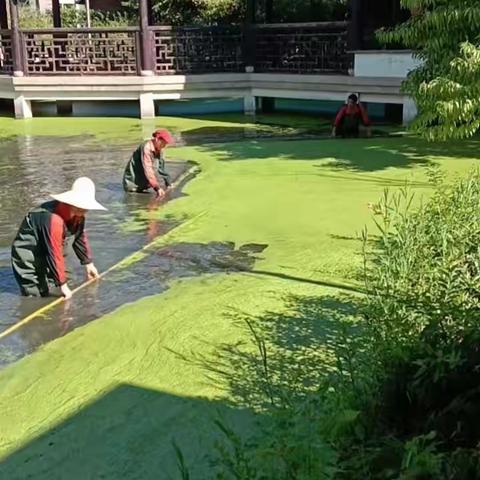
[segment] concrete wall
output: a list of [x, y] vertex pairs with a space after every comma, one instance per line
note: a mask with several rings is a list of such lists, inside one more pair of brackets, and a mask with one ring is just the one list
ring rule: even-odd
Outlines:
[[372, 77], [395, 78], [405, 78], [409, 72], [419, 66], [421, 63], [418, 59], [414, 59], [410, 51], [376, 50], [370, 51], [361, 51], [355, 52], [354, 77]]
[[[120, 102], [138, 101], [141, 118], [153, 118], [155, 114], [155, 104], [161, 101], [228, 98], [242, 100], [244, 113], [254, 115], [256, 107], [256, 97], [282, 99], [345, 101], [347, 95], [353, 92], [358, 94], [363, 102], [399, 104], [404, 105], [404, 122], [410, 121], [415, 112], [414, 104], [400, 90], [402, 79], [395, 77], [357, 77], [342, 75], [257, 74], [253, 73], [225, 73], [223, 74], [183, 75], [171, 75], [146, 77], [136, 76], [34, 76], [16, 77], [0, 76], [0, 98], [14, 99], [16, 118], [28, 118], [32, 116], [32, 103], [61, 101], [78, 102]], [[88, 103], [81, 103], [82, 108]]]

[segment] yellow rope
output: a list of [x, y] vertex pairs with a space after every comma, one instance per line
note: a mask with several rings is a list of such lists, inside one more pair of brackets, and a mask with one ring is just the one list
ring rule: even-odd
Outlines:
[[[60, 297], [35, 311], [7, 329], [0, 333], [0, 340], [8, 336], [23, 326], [64, 301], [64, 297]], [[94, 282], [99, 280], [115, 269], [131, 259], [131, 258], [148, 249], [158, 242], [158, 238], [152, 241], [139, 250], [129, 255], [115, 264], [99, 275], [99, 277], [95, 279], [90, 279], [79, 286], [72, 291], [72, 295], [78, 292]], [[184, 180], [198, 170], [198, 167], [192, 167], [178, 178], [172, 185], [173, 188], [177, 187]], [[196, 221], [199, 217], [203, 216], [205, 212], [204, 211], [173, 230], [175, 232], [179, 229]]]

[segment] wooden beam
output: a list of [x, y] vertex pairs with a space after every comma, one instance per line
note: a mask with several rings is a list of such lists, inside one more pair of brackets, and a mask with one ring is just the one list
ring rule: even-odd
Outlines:
[[60, 1], [58, 0], [52, 0], [52, 8], [53, 24], [54, 28], [61, 28], [61, 8]]
[[141, 35], [141, 75], [152, 75], [155, 69], [154, 58], [154, 53], [155, 51], [152, 39], [152, 34], [149, 28], [149, 16], [148, 9], [149, 11], [148, 0], [139, 0], [139, 11]]
[[250, 73], [253, 72], [255, 63], [255, 46], [256, 38], [255, 34], [256, 12], [256, 0], [246, 0], [246, 11], [243, 41], [243, 54], [246, 71]]
[[274, 21], [273, 17], [274, 15], [274, 4], [273, 0], [265, 0], [265, 23], [273, 23]]
[[148, 24], [152, 27], [155, 23], [154, 19], [153, 10], [152, 0], [147, 0], [148, 19]]
[[8, 24], [7, 5], [6, 0], [0, 0], [0, 29], [8, 29]]
[[23, 76], [23, 61], [21, 39], [19, 30], [19, 26], [18, 5], [17, 7], [18, 0], [10, 0], [9, 4], [10, 10], [10, 24], [12, 45], [13, 67], [14, 72], [14, 76]]
[[247, 3], [246, 8], [246, 16], [245, 23], [248, 24], [252, 24], [256, 23], [256, 0], [246, 0]]
[[392, 2], [391, 10], [392, 14], [391, 22], [391, 26], [394, 26], [401, 22], [401, 11], [400, 0], [391, 0]]
[[363, 0], [350, 0], [350, 20], [348, 40], [348, 49], [352, 51], [361, 50], [363, 46], [363, 24], [364, 20], [363, 11], [364, 4]]

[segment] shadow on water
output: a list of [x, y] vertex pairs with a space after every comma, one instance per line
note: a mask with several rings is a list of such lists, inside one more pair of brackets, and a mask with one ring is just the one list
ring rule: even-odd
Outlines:
[[[248, 243], [235, 250], [234, 242], [213, 242], [208, 244], [192, 243], [183, 243], [167, 246], [151, 251], [142, 259], [124, 269], [115, 270], [101, 280], [78, 292], [75, 296], [75, 302], [63, 302], [40, 317], [33, 320], [0, 342], [0, 368], [32, 352], [40, 346], [119, 307], [127, 302], [133, 302], [146, 296], [164, 292], [173, 279], [193, 277], [205, 274], [224, 273], [252, 270], [258, 255], [268, 246]], [[23, 303], [34, 300], [36, 308], [46, 303], [44, 299], [24, 299]]]
[[[10, 480], [62, 478], [68, 471], [68, 477], [75, 479], [93, 478], [113, 480], [118, 478], [135, 479], [179, 478], [172, 439], [181, 449], [192, 478], [213, 478], [215, 473], [209, 460], [216, 456], [212, 445], [221, 438], [213, 422], [214, 418], [221, 418], [223, 423], [233, 428], [244, 441], [262, 430], [272, 432], [271, 407], [301, 402], [315, 395], [319, 384], [336, 370], [335, 360], [342, 356], [361, 328], [357, 321], [358, 302], [355, 296], [307, 296], [291, 295], [285, 298], [285, 307], [280, 311], [267, 311], [255, 317], [249, 316], [240, 311], [230, 311], [227, 319], [246, 329], [251, 338], [233, 344], [215, 345], [215, 352], [205, 357], [193, 351], [185, 356], [171, 352], [185, 362], [204, 368], [206, 380], [216, 385], [227, 383], [229, 399], [213, 401], [202, 399], [184, 398], [134, 385], [121, 384], [101, 395], [73, 415], [9, 455], [0, 465], [0, 476]], [[164, 257], [164, 265], [185, 252], [186, 244], [156, 252], [156, 256]], [[267, 353], [264, 357], [258, 348], [262, 344]], [[231, 249], [226, 249], [225, 256], [231, 256]], [[259, 245], [248, 250], [261, 250]], [[184, 269], [191, 269], [184, 261]]]
[[[268, 311], [256, 316], [247, 315], [241, 311], [230, 311], [227, 319], [246, 331], [247, 335], [240, 341], [235, 344], [216, 345], [213, 354], [206, 356], [193, 351], [186, 355], [176, 353], [179, 358], [188, 363], [202, 367], [212, 383], [224, 382], [228, 383], [231, 400], [237, 406], [260, 409], [283, 405], [285, 401], [291, 402], [300, 401], [319, 387], [323, 380], [334, 374], [338, 366], [337, 360], [342, 357], [352, 344], [360, 339], [361, 321], [358, 310], [362, 300], [359, 295], [340, 294], [312, 296], [290, 295], [284, 298], [285, 306], [281, 311]], [[358, 355], [362, 354], [360, 347]]]
[[[293, 127], [285, 125], [273, 125], [265, 123], [256, 123], [255, 126], [235, 127], [203, 127], [181, 132], [176, 131], [172, 129], [178, 145], [184, 145], [188, 146], [193, 145], [212, 144], [238, 142], [245, 140], [291, 140], [320, 139], [330, 139], [331, 131], [331, 125], [320, 125], [316, 127], [310, 126]], [[375, 129], [371, 132], [373, 137], [392, 137], [397, 135], [392, 132], [380, 129]]]
[[[409, 169], [419, 166], [430, 166], [434, 164], [435, 158], [466, 159], [478, 160], [478, 150], [480, 146], [480, 142], [478, 138], [466, 141], [451, 141], [447, 143], [429, 143], [419, 138], [413, 137], [404, 138], [391, 136], [390, 138], [353, 139], [335, 140], [326, 138], [321, 142], [305, 137], [300, 148], [296, 148], [296, 144], [288, 145], [284, 141], [260, 142], [255, 141], [229, 144], [226, 148], [215, 150], [221, 161], [236, 161], [273, 158], [294, 161], [309, 161], [318, 162], [318, 176], [332, 176], [341, 172], [352, 180], [351, 176], [358, 173], [381, 172], [390, 168], [398, 168]], [[381, 178], [374, 179], [363, 176], [358, 180], [370, 182], [385, 183]], [[212, 148], [205, 144], [202, 148], [207, 151]]]
[[188, 468], [195, 473], [195, 478], [212, 478], [206, 455], [219, 435], [212, 425], [212, 418], [220, 417], [230, 424], [243, 425], [246, 432], [252, 423], [254, 416], [253, 411], [234, 409], [219, 401], [211, 401], [198, 398], [185, 398], [133, 385], [121, 384], [96, 399], [75, 414], [13, 453], [0, 463], [0, 478], [11, 480], [48, 480], [70, 478], [76, 480], [97, 479], [119, 480], [140, 480], [175, 479], [179, 478], [173, 442], [180, 445]]

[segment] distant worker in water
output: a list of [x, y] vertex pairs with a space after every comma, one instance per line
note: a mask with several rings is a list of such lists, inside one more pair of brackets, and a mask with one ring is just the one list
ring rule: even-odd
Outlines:
[[171, 185], [170, 177], [165, 168], [164, 149], [169, 145], [175, 143], [172, 136], [166, 129], [158, 129], [153, 132], [151, 139], [144, 142], [134, 151], [126, 167], [123, 178], [123, 186], [126, 192], [131, 192], [142, 193], [152, 189], [156, 192], [158, 198], [162, 198]]
[[52, 195], [53, 200], [45, 202], [26, 215], [13, 242], [11, 250], [11, 256], [13, 272], [23, 296], [49, 296], [49, 281], [59, 288], [65, 299], [70, 299], [72, 293], [67, 283], [67, 279], [64, 259], [66, 243], [72, 243], [73, 249], [81, 264], [85, 266], [87, 279], [93, 279], [98, 278], [99, 274], [93, 262], [85, 227], [85, 215], [90, 210], [107, 210], [95, 198], [95, 186], [92, 180], [86, 177], [81, 177], [74, 182], [71, 190], [57, 195]]
[[332, 134], [333, 137], [358, 137], [361, 133], [365, 133], [366, 136], [371, 136], [370, 120], [366, 111], [362, 104], [358, 102], [358, 98], [355, 94], [351, 94], [348, 98], [347, 102], [339, 111], [335, 119]]

